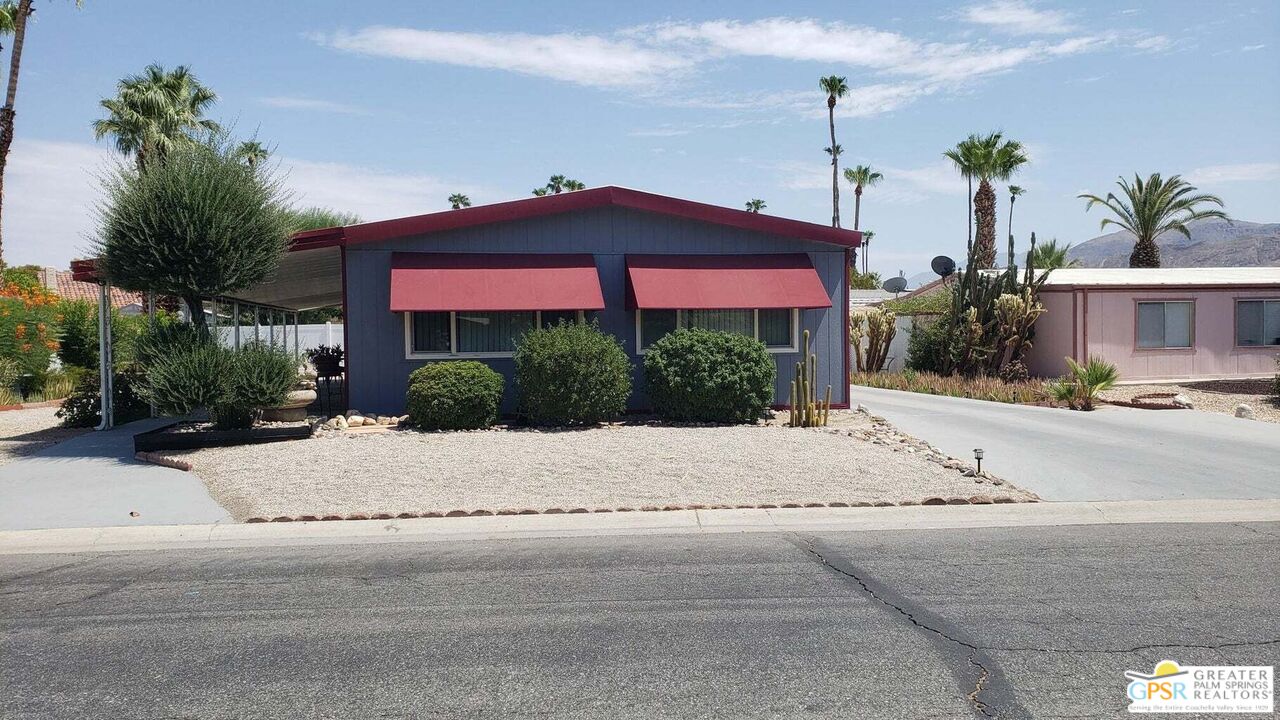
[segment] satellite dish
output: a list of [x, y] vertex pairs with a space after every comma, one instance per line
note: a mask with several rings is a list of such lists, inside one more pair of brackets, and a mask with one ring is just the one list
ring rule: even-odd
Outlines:
[[956, 268], [956, 264], [954, 260], [949, 257], [940, 255], [934, 258], [931, 262], [931, 267], [934, 272], [941, 277], [947, 277], [955, 272]]
[[905, 290], [907, 286], [907, 280], [903, 277], [892, 277], [882, 283], [882, 289], [885, 291], [897, 294]]

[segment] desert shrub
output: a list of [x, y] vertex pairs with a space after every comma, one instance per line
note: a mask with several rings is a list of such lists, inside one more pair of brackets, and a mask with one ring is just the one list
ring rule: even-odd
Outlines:
[[151, 367], [160, 359], [172, 354], [197, 345], [212, 343], [211, 335], [206, 331], [191, 324], [172, 321], [158, 324], [153, 327], [144, 327], [135, 341], [133, 353], [133, 361], [144, 369]]
[[263, 409], [281, 404], [298, 379], [297, 365], [289, 353], [260, 343], [252, 343], [236, 351], [227, 351], [228, 365], [219, 387], [219, 397], [208, 407], [215, 425], [218, 429], [250, 428]]
[[27, 376], [25, 392], [37, 392], [49, 367], [54, 352], [58, 349], [56, 308], [59, 297], [40, 286], [30, 286], [6, 280], [0, 282], [0, 357], [8, 358], [17, 363], [20, 375]]
[[427, 364], [410, 374], [407, 398], [407, 408], [410, 422], [419, 428], [433, 430], [481, 429], [491, 425], [496, 421], [505, 383], [502, 376], [484, 364], [474, 361], [452, 361]]
[[950, 336], [948, 330], [941, 321], [915, 318], [908, 338], [905, 366], [915, 371], [937, 373], [943, 366], [943, 358], [949, 353]]
[[600, 331], [596, 324], [563, 323], [525, 333], [517, 344], [514, 360], [521, 412], [531, 423], [542, 425], [567, 425], [596, 423], [616, 416], [623, 412], [631, 392], [632, 365], [617, 338]]
[[0, 406], [16, 404], [21, 403], [21, 396], [16, 392], [15, 385], [19, 375], [18, 363], [13, 358], [0, 357]]
[[48, 372], [44, 378], [41, 393], [46, 400], [62, 399], [70, 396], [77, 386], [77, 380], [85, 374], [81, 372], [69, 372], [64, 370]]
[[737, 334], [699, 329], [680, 329], [656, 341], [645, 356], [644, 369], [649, 397], [654, 410], [664, 419], [693, 422], [750, 423], [758, 420], [772, 401], [777, 370], [763, 343], [753, 338]]
[[204, 341], [182, 348], [175, 348], [166, 354], [155, 357], [145, 369], [145, 381], [141, 389], [144, 398], [155, 403], [160, 413], [167, 415], [185, 415], [201, 408], [212, 408], [223, 396], [222, 384], [230, 370], [232, 354], [209, 341]]
[[956, 375], [946, 376], [927, 371], [917, 371], [909, 368], [899, 373], [854, 373], [851, 377], [851, 384], [856, 385], [936, 395], [967, 398], [1009, 403], [1027, 403], [1042, 400], [1045, 394], [1043, 384], [1035, 381], [1010, 382], [991, 377], [965, 377]]
[[1114, 385], [1119, 380], [1119, 374], [1115, 365], [1104, 361], [1101, 357], [1091, 357], [1083, 365], [1070, 358], [1065, 358], [1069, 371], [1062, 378], [1046, 383], [1046, 391], [1055, 401], [1064, 402], [1073, 409], [1082, 410], [1092, 410], [1099, 394]]
[[[63, 402], [56, 415], [65, 427], [95, 427], [100, 421], [100, 384], [98, 373], [84, 373], [79, 377], [74, 391]], [[119, 371], [113, 378], [114, 420], [118, 425], [149, 417], [149, 403], [139, 395], [137, 390], [141, 379], [138, 370]]]
[[[64, 366], [74, 366], [96, 370], [98, 366], [98, 321], [96, 304], [85, 301], [64, 301], [58, 305], [58, 312], [61, 318], [58, 356]], [[136, 358], [136, 348], [139, 337], [148, 330], [149, 319], [145, 314], [135, 315], [123, 315], [112, 309], [112, 353], [115, 366], [119, 368], [132, 363]], [[158, 310], [156, 317], [156, 324], [172, 324], [177, 321], [172, 314]]]

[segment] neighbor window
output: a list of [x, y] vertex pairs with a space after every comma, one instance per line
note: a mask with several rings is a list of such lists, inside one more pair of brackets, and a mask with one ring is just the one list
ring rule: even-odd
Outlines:
[[1137, 303], [1137, 347], [1142, 348], [1188, 348], [1192, 346], [1193, 334], [1193, 303], [1189, 301], [1148, 301]]
[[1280, 299], [1269, 299], [1267, 300], [1238, 300], [1236, 304], [1236, 346], [1280, 346]]
[[798, 324], [798, 310], [786, 308], [776, 309], [651, 310], [637, 310], [637, 342], [642, 351], [648, 349], [657, 340], [678, 328], [697, 328], [735, 333], [759, 339], [771, 350], [779, 352], [794, 351], [796, 344], [796, 328]]
[[560, 321], [583, 321], [583, 311], [527, 311], [505, 312], [479, 311], [437, 312], [406, 312], [406, 340], [407, 356], [420, 357], [443, 355], [480, 355], [497, 356], [512, 355], [519, 337], [535, 327], [548, 327]]

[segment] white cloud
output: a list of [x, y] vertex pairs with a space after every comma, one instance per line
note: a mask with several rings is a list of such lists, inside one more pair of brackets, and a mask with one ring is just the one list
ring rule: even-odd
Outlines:
[[456, 183], [428, 174], [398, 173], [346, 164], [283, 158], [279, 166], [286, 175], [285, 185], [295, 194], [295, 204], [302, 206], [320, 206], [358, 214], [365, 222], [426, 213], [448, 208], [447, 198], [450, 193], [460, 192], [470, 195], [477, 204], [493, 201], [494, 191]]
[[260, 103], [267, 106], [283, 109], [292, 109], [341, 114], [360, 115], [370, 115], [369, 111], [357, 106], [330, 101], [309, 98], [289, 96], [271, 96], [258, 99]]
[[1265, 48], [1268, 46], [1265, 44], [1258, 44], [1254, 45], [1250, 45], [1242, 46], [1241, 49], [1242, 52], [1251, 52], [1260, 50]]
[[1280, 163], [1246, 163], [1242, 164], [1230, 164], [1211, 166], [1196, 169], [1187, 174], [1188, 181], [1201, 185], [1235, 182], [1259, 182], [1280, 180]]
[[969, 22], [989, 26], [1000, 31], [1017, 35], [1050, 34], [1064, 34], [1074, 31], [1075, 27], [1070, 21], [1067, 13], [1055, 10], [1040, 10], [1021, 0], [995, 0], [985, 4], [970, 6], [961, 13], [961, 18]]
[[5, 177], [5, 197], [3, 221], [5, 261], [11, 264], [34, 264], [66, 268], [70, 259], [87, 255], [95, 225], [94, 209], [101, 195], [97, 176], [107, 168], [111, 153], [107, 148], [81, 143], [59, 142], [18, 138], [13, 144]]
[[321, 43], [341, 50], [367, 55], [481, 68], [497, 69], [551, 78], [583, 85], [605, 87], [633, 86], [653, 82], [665, 75], [685, 68], [691, 63], [688, 58], [655, 49], [646, 48], [626, 39], [613, 40], [591, 35], [567, 34], [537, 35], [521, 33], [469, 33], [374, 26], [351, 33], [342, 32], [316, 37]]

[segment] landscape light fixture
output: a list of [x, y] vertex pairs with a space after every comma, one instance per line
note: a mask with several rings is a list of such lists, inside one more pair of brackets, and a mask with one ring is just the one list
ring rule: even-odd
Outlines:
[[973, 452], [977, 463], [977, 472], [980, 473], [982, 472], [982, 461], [984, 454], [983, 448], [975, 448]]

